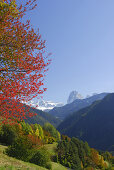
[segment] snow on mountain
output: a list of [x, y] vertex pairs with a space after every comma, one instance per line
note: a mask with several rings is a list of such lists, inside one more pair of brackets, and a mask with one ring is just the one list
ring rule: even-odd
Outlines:
[[67, 102], [67, 104], [69, 104], [73, 102], [74, 100], [78, 99], [82, 99], [84, 98], [80, 95], [82, 94], [80, 94], [76, 91], [72, 91], [69, 96]]
[[47, 101], [41, 100], [37, 101], [39, 100], [35, 101], [37, 100], [32, 100], [28, 102], [25, 103], [28, 105], [37, 109], [44, 111], [48, 111], [54, 108], [55, 107], [59, 107], [63, 106], [63, 103], [59, 103], [55, 102], [57, 103], [51, 101]]

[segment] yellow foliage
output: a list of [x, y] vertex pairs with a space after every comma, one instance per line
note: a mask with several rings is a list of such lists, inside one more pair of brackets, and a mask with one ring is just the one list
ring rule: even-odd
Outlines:
[[0, 1], [0, 16], [5, 16], [3, 15], [8, 14], [6, 13], [10, 11], [10, 16], [16, 17], [18, 13], [19, 12], [17, 8], [16, 2], [17, 1], [13, 0], [9, 3], [4, 2], [4, 0]]
[[83, 170], [83, 164], [81, 160], [81, 167]]
[[107, 168], [108, 168], [108, 162], [106, 161], [104, 161], [104, 167]]
[[35, 135], [38, 136], [39, 136], [39, 129], [37, 128], [35, 132]]
[[94, 170], [94, 168], [92, 167], [88, 167], [84, 170]]
[[98, 152], [94, 149], [92, 147], [91, 151], [91, 155], [93, 162], [97, 165], [99, 165], [99, 156]]

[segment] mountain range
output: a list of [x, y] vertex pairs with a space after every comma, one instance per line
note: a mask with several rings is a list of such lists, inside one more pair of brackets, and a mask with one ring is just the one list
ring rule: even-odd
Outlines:
[[69, 116], [58, 126], [58, 130], [63, 134], [70, 136], [68, 137], [73, 137], [73, 136], [78, 138], [89, 143], [90, 146], [101, 150], [105, 150], [114, 151], [114, 93], [110, 93], [112, 94], [109, 94], [101, 100], [96, 101], [89, 106], [82, 109], [73, 113], [73, 114]]
[[62, 120], [64, 120], [66, 117], [74, 112], [79, 110], [92, 104], [94, 101], [103, 99], [108, 93], [99, 93], [101, 94], [96, 94], [90, 97], [83, 99], [82, 98], [78, 98], [71, 103], [65, 105], [61, 107], [55, 107], [51, 110], [48, 112], [50, 114]]
[[50, 101], [38, 100], [34, 100], [34, 99], [28, 102], [25, 102], [25, 104], [34, 108], [47, 112], [55, 107], [59, 107], [63, 106], [63, 103], [54, 102]]
[[[64, 104], [60, 102], [46, 101], [42, 99], [38, 100], [39, 99], [32, 99], [31, 101], [25, 102], [25, 104], [35, 108], [43, 111], [48, 112], [54, 108], [56, 107], [60, 107], [64, 106]], [[75, 91], [72, 91], [69, 95], [68, 99], [67, 100], [67, 104], [72, 103], [74, 100], [79, 99], [83, 99], [83, 97], [78, 92], [74, 90]]]

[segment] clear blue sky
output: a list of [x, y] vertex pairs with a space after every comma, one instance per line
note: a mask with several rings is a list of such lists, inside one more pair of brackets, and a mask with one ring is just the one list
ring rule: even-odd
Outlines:
[[45, 86], [47, 87], [47, 91], [43, 96], [45, 100], [49, 100], [57, 102], [62, 102], [66, 103], [69, 94], [72, 90], [76, 90], [84, 96], [88, 94], [104, 92], [114, 92], [114, 0], [37, 0], [38, 6], [34, 11], [30, 12], [27, 17], [31, 20], [31, 23], [34, 28], [39, 28], [42, 38], [46, 40], [47, 51], [52, 53], [52, 62], [49, 69], [45, 82]]

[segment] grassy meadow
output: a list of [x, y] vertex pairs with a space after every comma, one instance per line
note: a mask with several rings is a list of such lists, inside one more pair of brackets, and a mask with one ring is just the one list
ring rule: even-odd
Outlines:
[[[8, 156], [7, 155], [6, 156], [4, 152], [7, 147], [7, 146], [0, 145], [0, 170], [45, 170], [47, 169], [40, 166], [27, 162], [22, 161]], [[55, 144], [48, 144], [44, 146], [48, 149], [48, 150], [50, 154], [50, 155], [54, 155], [57, 144], [58, 143], [53, 143]], [[52, 170], [67, 170], [67, 168], [66, 168], [60, 164], [59, 163], [51, 162], [52, 164]]]

